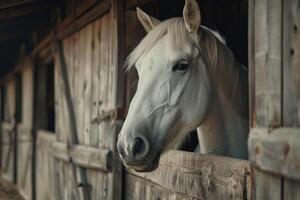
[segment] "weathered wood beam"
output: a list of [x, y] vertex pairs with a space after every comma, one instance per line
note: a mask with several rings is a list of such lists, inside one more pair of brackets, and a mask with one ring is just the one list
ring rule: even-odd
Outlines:
[[111, 151], [104, 149], [100, 149], [87, 146], [79, 145], [75, 145], [71, 147], [67, 147], [67, 143], [63, 142], [57, 142], [55, 133], [50, 132], [43, 130], [38, 130], [38, 139], [37, 143], [38, 145], [38, 149], [42, 149], [51, 155], [55, 158], [65, 162], [73, 162], [77, 166], [104, 171], [107, 172], [111, 170], [111, 166], [112, 156]]
[[203, 154], [199, 154], [188, 152], [172, 150], [161, 155], [158, 168], [154, 171], [149, 173], [140, 173], [130, 170], [129, 173], [153, 182], [176, 193], [179, 193], [201, 199], [220, 199], [221, 197], [224, 199], [251, 199], [251, 193], [250, 195], [251, 188], [250, 165], [248, 161], [212, 155]]
[[111, 151], [104, 149], [99, 149], [86, 146], [79, 145], [75, 145], [73, 146], [69, 149], [66, 143], [60, 142], [55, 142], [51, 145], [51, 149], [50, 153], [56, 158], [66, 162], [72, 162], [77, 166], [105, 171], [110, 171], [111, 167], [111, 162], [112, 156]]
[[300, 159], [299, 155], [300, 149], [300, 142], [299, 138], [300, 130], [299, 128], [280, 128], [270, 131], [267, 129], [259, 128], [261, 129], [252, 129], [250, 134], [248, 144], [249, 148], [249, 159], [251, 163], [258, 168], [266, 171], [284, 176], [288, 178], [300, 180]]

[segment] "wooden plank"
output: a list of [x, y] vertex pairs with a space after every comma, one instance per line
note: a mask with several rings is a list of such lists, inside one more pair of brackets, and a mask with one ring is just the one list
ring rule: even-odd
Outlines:
[[[91, 115], [91, 119], [95, 119], [98, 115], [99, 113], [99, 109], [100, 105], [99, 100], [100, 84], [101, 82], [99, 77], [100, 75], [99, 70], [101, 54], [100, 50], [101, 32], [101, 20], [97, 20], [97, 21], [93, 23], [94, 28], [93, 29], [93, 45], [92, 43], [93, 49], [92, 47], [93, 53], [93, 59], [92, 64], [93, 62], [92, 73], [92, 77], [91, 75], [92, 81], [92, 92]], [[98, 123], [92, 123], [91, 125], [90, 138], [90, 146], [97, 147], [98, 145], [98, 139], [99, 135], [98, 131]]]
[[79, 145], [76, 145], [69, 149], [68, 148], [66, 143], [58, 142], [53, 142], [52, 146], [51, 144], [51, 149], [49, 149], [49, 153], [51, 153], [56, 158], [66, 162], [74, 162], [77, 166], [81, 166], [81, 167], [101, 170], [106, 171], [110, 171], [111, 167], [111, 162], [112, 156], [111, 151], [104, 149], [99, 149], [91, 147]]
[[300, 199], [300, 182], [298, 181], [288, 179], [284, 179], [284, 200], [293, 200]]
[[264, 200], [268, 199], [277, 200], [281, 200], [281, 179], [279, 176], [275, 176], [259, 170], [258, 169], [254, 169], [255, 183], [254, 182], [255, 188], [255, 200]]
[[[117, 61], [111, 56], [112, 60], [116, 63], [114, 63], [116, 68], [114, 72], [114, 76], [113, 76], [115, 84], [114, 91], [115, 100], [114, 101], [115, 107], [120, 108], [124, 108], [125, 106], [125, 100], [126, 84], [124, 72], [124, 62], [126, 58], [125, 55], [126, 44], [125, 37], [125, 25], [126, 27], [125, 20], [125, 1], [123, 0], [118, 0], [120, 1], [115, 0], [113, 5], [117, 8], [115, 10], [117, 17], [113, 23], [117, 26], [113, 26], [113, 30], [115, 39], [112, 39], [112, 42], [114, 42], [111, 53], [113, 55], [117, 54], [118, 61], [117, 59]], [[123, 119], [125, 118], [124, 116]]]
[[26, 59], [25, 63], [23, 64], [27, 66], [27, 67], [23, 69], [23, 81], [22, 85], [23, 89], [22, 102], [23, 106], [22, 107], [22, 125], [19, 127], [22, 128], [31, 128], [32, 126], [32, 122], [33, 98], [33, 73], [31, 65], [31, 61], [30, 63], [29, 59]]
[[68, 148], [66, 143], [58, 142], [53, 142], [51, 145], [51, 150], [49, 151], [54, 157], [58, 159], [66, 162], [70, 162], [71, 160], [69, 153]]
[[86, 0], [82, 2], [75, 10], [75, 17], [77, 18], [84, 14], [85, 12], [97, 3], [97, 0]]
[[17, 126], [17, 130], [20, 134], [18, 136], [18, 142], [24, 142], [31, 141], [32, 137], [32, 128], [30, 127], [25, 126], [21, 124], [18, 124]]
[[122, 198], [122, 189], [123, 185], [119, 183], [122, 183], [123, 167], [121, 159], [120, 161], [119, 153], [116, 146], [119, 132], [120, 132], [123, 124], [123, 122], [119, 120], [120, 121], [114, 121], [113, 124], [110, 129], [110, 135], [109, 140], [110, 144], [110, 148], [112, 151], [113, 156], [112, 157], [111, 163], [112, 169], [112, 173], [108, 174], [109, 179], [108, 188], [108, 199], [119, 200], [123, 199]]
[[300, 180], [300, 160], [299, 156], [300, 148], [300, 129], [294, 128], [281, 128], [273, 130], [272, 133], [266, 129], [252, 129], [249, 139], [249, 159], [252, 165], [254, 165], [259, 168], [270, 172], [279, 174], [289, 178]]
[[56, 136], [53, 133], [42, 130], [38, 130], [37, 139], [37, 148], [36, 153], [37, 153], [36, 157], [37, 157], [36, 171], [35, 171], [37, 179], [36, 180], [36, 199], [41, 199], [56, 200], [60, 198], [53, 198], [56, 197], [56, 192], [59, 192], [59, 190], [54, 191], [54, 185], [57, 186], [61, 186], [56, 182], [51, 180], [53, 179], [51, 178], [56, 179], [58, 175], [54, 173], [54, 169], [50, 170], [50, 168], [54, 165], [56, 166], [55, 160], [53, 159], [51, 154], [48, 152], [51, 151], [51, 147], [52, 143], [56, 140]]
[[[59, 56], [61, 69], [62, 71], [62, 77], [64, 85], [66, 101], [67, 101], [67, 109], [70, 122], [70, 131], [71, 129], [70, 138], [70, 145], [75, 145], [79, 144], [78, 135], [78, 130], [76, 126], [76, 119], [74, 106], [74, 102], [72, 101], [72, 97], [71, 92], [70, 83], [68, 75], [68, 70], [66, 62], [66, 58], [65, 58], [63, 45], [61, 40], [60, 39], [57, 43], [57, 48]], [[79, 178], [77, 178], [76, 174], [77, 170], [75, 166], [73, 164], [72, 166], [73, 170], [75, 179], [77, 184], [80, 184], [87, 185], [87, 180], [86, 173], [84, 169], [79, 167], [78, 170]], [[90, 192], [88, 188], [84, 186], [85, 187], [81, 187], [82, 190], [81, 190], [83, 198], [87, 200], [90, 199]]]
[[285, 126], [291, 126], [296, 127], [296, 126], [300, 127], [300, 78], [300, 17], [299, 2], [296, 0], [292, 0], [288, 1], [283, 1], [284, 3], [283, 42], [284, 47], [283, 50], [283, 66], [284, 64], [283, 73], [283, 92], [284, 90], [283, 99], [283, 121]]
[[282, 68], [281, 63], [282, 37], [281, 33], [282, 31], [281, 23], [282, 17], [282, 4], [281, 0], [254, 0], [254, 14], [255, 18], [254, 23], [254, 55], [255, 77], [255, 110], [252, 110], [252, 115], [255, 115], [257, 126], [276, 127], [281, 125], [281, 72]]
[[135, 178], [135, 176], [128, 173], [126, 173], [125, 178], [126, 188], [124, 196], [124, 199], [129, 200], [136, 200], [145, 199], [145, 190], [146, 180], [141, 178]]
[[246, 199], [248, 195], [247, 190], [250, 179], [245, 178], [250, 176], [250, 166], [248, 161], [241, 160], [225, 157], [211, 155], [190, 153], [191, 152], [175, 151], [169, 151], [161, 155], [158, 168], [154, 171], [149, 173], [139, 173], [132, 171], [128, 172], [140, 177], [144, 178], [172, 191], [178, 193], [201, 199]]
[[110, 170], [112, 166], [111, 162], [112, 156], [111, 151], [102, 149], [98, 149], [90, 147], [82, 146], [74, 146], [71, 151], [70, 154], [72, 161], [73, 162], [77, 165], [83, 167], [101, 170], [108, 171]]
[[[283, 158], [284, 161], [285, 156], [281, 157], [282, 151], [284, 155], [285, 149], [283, 144], [277, 146], [276, 143], [271, 144], [266, 141], [260, 142], [254, 138], [261, 138], [265, 136], [263, 132], [256, 132], [255, 127], [262, 127], [271, 130], [282, 125], [282, 54], [282, 16], [282, 0], [251, 0], [249, 3], [249, 43], [250, 93], [250, 119], [251, 131], [249, 141], [249, 150], [251, 165], [255, 166], [253, 169], [254, 188], [252, 197], [255, 199], [281, 199], [282, 189], [282, 184], [281, 177], [266, 173], [259, 170], [267, 167], [261, 167], [261, 163], [269, 166], [268, 171], [273, 171], [277, 166], [270, 166], [272, 160], [277, 161]], [[273, 158], [267, 156], [268, 153], [274, 150], [281, 155], [277, 155]], [[276, 131], [271, 133], [270, 140], [276, 135]], [[256, 146], [259, 142], [259, 147]], [[280, 163], [281, 165], [285, 163]]]

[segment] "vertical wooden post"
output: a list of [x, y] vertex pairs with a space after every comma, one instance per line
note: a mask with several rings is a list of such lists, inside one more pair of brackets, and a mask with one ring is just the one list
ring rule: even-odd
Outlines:
[[[70, 85], [68, 74], [67, 67], [64, 55], [63, 45], [61, 40], [56, 41], [56, 45], [59, 57], [61, 69], [62, 73], [61, 72], [63, 83], [64, 81], [65, 97], [66, 97], [68, 113], [70, 121], [69, 126], [70, 124], [70, 134], [71, 132], [70, 141], [70, 145], [74, 145], [79, 144], [78, 138], [78, 134], [76, 126], [76, 119], [74, 107], [71, 94]], [[87, 180], [86, 172], [84, 168], [80, 167], [76, 167], [74, 163], [72, 163], [73, 170], [75, 173], [75, 177], [74, 177], [78, 185], [78, 187], [81, 187], [84, 200], [89, 200], [91, 199], [90, 194], [90, 189]], [[79, 176], [79, 180], [77, 180], [76, 174], [77, 168], [78, 170]]]
[[4, 90], [2, 84], [0, 87], [0, 170], [2, 170], [2, 160], [3, 144], [3, 136], [2, 131], [3, 127], [2, 129], [3, 116], [4, 110], [3, 112], [4, 106]]
[[[250, 98], [250, 120], [251, 129], [259, 128], [273, 129], [282, 126], [282, 73], [282, 6], [283, 0], [249, 0], [249, 62]], [[263, 199], [270, 199], [277, 200], [281, 199], [281, 192], [282, 180], [280, 176], [276, 176], [253, 167], [254, 173], [254, 186], [255, 188], [253, 198], [258, 200]], [[250, 157], [257, 152], [253, 149], [249, 149]], [[250, 130], [250, 139], [251, 141], [252, 135]]]
[[36, 200], [36, 162], [37, 164], [36, 157], [37, 159], [36, 152], [36, 147], [37, 131], [38, 115], [37, 117], [38, 108], [38, 104], [37, 106], [38, 100], [38, 76], [36, 62], [36, 58], [31, 58], [31, 65], [33, 69], [33, 94], [32, 121], [32, 165], [31, 170], [32, 190], [32, 200]]

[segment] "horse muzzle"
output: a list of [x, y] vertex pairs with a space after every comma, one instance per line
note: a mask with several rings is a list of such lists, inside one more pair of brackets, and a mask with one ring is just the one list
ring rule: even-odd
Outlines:
[[125, 166], [129, 168], [133, 168], [138, 170], [142, 170], [148, 166], [150, 149], [149, 141], [144, 137], [142, 136], [137, 136], [133, 138], [132, 139], [127, 137], [125, 142], [124, 140], [119, 139], [117, 144], [117, 148], [119, 152], [121, 158]]

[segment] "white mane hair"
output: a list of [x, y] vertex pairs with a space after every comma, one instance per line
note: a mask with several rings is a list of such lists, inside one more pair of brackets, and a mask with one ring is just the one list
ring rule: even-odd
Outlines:
[[[226, 45], [224, 38], [219, 33], [201, 25], [198, 30], [198, 43], [201, 55], [206, 65], [212, 83], [214, 87], [219, 93], [221, 92], [232, 104], [236, 108], [244, 115], [247, 117], [247, 107], [248, 103], [247, 99], [247, 89], [243, 91], [242, 88], [247, 88], [247, 76], [247, 72], [243, 66], [236, 61], [231, 51]], [[189, 37], [191, 37], [190, 33], [187, 30], [183, 18], [172, 18], [162, 22], [150, 31], [126, 59], [125, 66], [127, 66], [127, 70], [130, 70], [139, 60], [143, 58], [156, 43], [164, 36], [168, 37], [170, 48], [179, 49], [187, 42]]]

